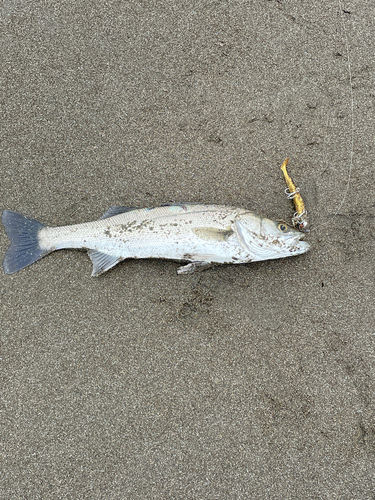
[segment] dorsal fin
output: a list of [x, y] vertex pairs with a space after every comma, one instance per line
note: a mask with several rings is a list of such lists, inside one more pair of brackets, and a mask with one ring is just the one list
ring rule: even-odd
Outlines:
[[105, 219], [113, 216], [139, 209], [138, 208], [138, 207], [115, 206], [111, 206], [98, 220], [100, 220]]
[[175, 202], [169, 202], [161, 204], [161, 206], [179, 206], [192, 205], [196, 205], [199, 203], [193, 202], [187, 202], [183, 203]]

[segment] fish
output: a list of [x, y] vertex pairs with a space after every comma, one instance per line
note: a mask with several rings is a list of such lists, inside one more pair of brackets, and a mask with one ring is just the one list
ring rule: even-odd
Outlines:
[[308, 243], [301, 240], [303, 234], [281, 222], [261, 217], [244, 208], [188, 203], [178, 204], [174, 203], [152, 208], [142, 208], [119, 206], [110, 207], [101, 218], [95, 221], [72, 225], [52, 227], [13, 211], [3, 210], [2, 221], [11, 243], [3, 262], [3, 268], [6, 274], [12, 274], [30, 265], [54, 251], [62, 249], [86, 249], [93, 265], [92, 276], [98, 276], [107, 271], [125, 259], [141, 259], [148, 258], [167, 259], [186, 262], [177, 270], [177, 274], [186, 274], [203, 270], [218, 264], [240, 264], [299, 255], [308, 251], [310, 247]]
[[298, 188], [289, 174], [287, 170], [287, 165], [289, 161], [289, 158], [286, 158], [280, 168], [281, 168], [287, 185], [285, 192], [288, 198], [292, 200], [296, 211], [292, 218], [292, 223], [294, 227], [297, 226], [299, 230], [305, 232], [309, 232], [308, 225], [307, 210], [306, 212], [305, 204]]

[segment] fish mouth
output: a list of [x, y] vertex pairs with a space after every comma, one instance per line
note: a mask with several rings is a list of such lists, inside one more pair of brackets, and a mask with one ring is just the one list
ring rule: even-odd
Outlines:
[[298, 245], [300, 247], [301, 251], [301, 253], [305, 253], [305, 252], [309, 251], [310, 247], [310, 244], [305, 241], [300, 241]]
[[286, 241], [288, 247], [289, 247], [293, 254], [300, 254], [308, 252], [310, 249], [310, 244], [305, 241], [304, 240], [304, 236], [305, 238], [306, 234], [301, 232], [296, 232], [296, 234], [292, 234], [288, 237], [287, 242]]
[[296, 232], [288, 236], [288, 241], [298, 242], [299, 241], [303, 241], [306, 235], [305, 233], [299, 232], [296, 231]]
[[310, 245], [308, 242], [304, 241], [300, 238], [296, 238], [295, 241], [294, 246], [295, 252], [296, 254], [300, 254], [308, 252], [310, 249]]

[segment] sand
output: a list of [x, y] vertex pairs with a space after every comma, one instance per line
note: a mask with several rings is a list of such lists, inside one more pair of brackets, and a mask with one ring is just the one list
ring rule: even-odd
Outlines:
[[[329, 0], [324, 2], [293, 0], [247, 2], [53, 1], [11, 1], [1, 5], [1, 187], [1, 208], [15, 210], [53, 226], [97, 219], [110, 205], [153, 206], [170, 201], [189, 201], [243, 206], [271, 218], [290, 221], [293, 212], [279, 167], [286, 156], [290, 157], [289, 170], [302, 192], [310, 215], [312, 252], [298, 257], [249, 265], [219, 267], [192, 275], [177, 276], [178, 263], [152, 260], [124, 262], [98, 279], [90, 278], [91, 264], [85, 252], [59, 251], [12, 276], [1, 274], [1, 499], [371, 499], [375, 496], [375, 374], [374, 267], [375, 205], [374, 200], [375, 6], [370, 2]], [[0, 258], [4, 256], [9, 242], [1, 225]]]

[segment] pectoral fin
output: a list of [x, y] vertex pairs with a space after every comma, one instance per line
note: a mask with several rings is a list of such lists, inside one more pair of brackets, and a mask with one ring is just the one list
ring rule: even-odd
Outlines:
[[214, 266], [215, 264], [203, 261], [195, 261], [186, 265], [179, 267], [177, 271], [178, 274], [193, 274], [191, 273], [202, 271]]
[[222, 229], [209, 227], [199, 227], [194, 230], [195, 234], [199, 237], [205, 240], [210, 241], [225, 241], [235, 232], [230, 228], [226, 229]]
[[93, 268], [91, 276], [96, 277], [102, 274], [123, 260], [123, 258], [115, 257], [98, 251], [92, 250], [88, 250], [88, 254], [93, 264]]

